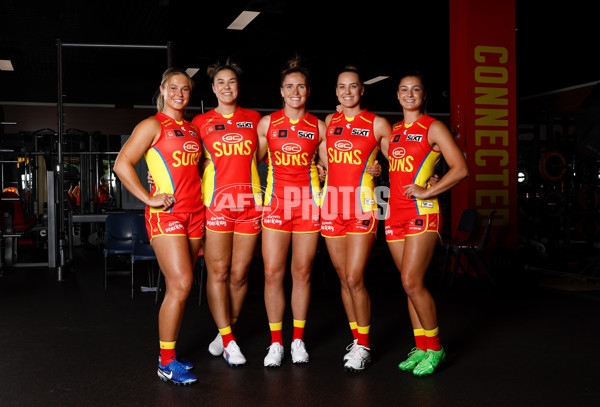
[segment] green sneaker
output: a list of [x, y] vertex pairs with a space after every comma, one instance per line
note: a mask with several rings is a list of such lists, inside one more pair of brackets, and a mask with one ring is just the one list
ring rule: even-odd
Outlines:
[[426, 351], [420, 349], [415, 347], [408, 353], [408, 358], [399, 364], [398, 368], [404, 371], [412, 371], [422, 359], [426, 357], [427, 353]]
[[413, 374], [417, 376], [422, 376], [432, 374], [438, 365], [445, 360], [445, 352], [443, 348], [439, 351], [427, 350], [426, 356], [422, 359], [414, 369]]

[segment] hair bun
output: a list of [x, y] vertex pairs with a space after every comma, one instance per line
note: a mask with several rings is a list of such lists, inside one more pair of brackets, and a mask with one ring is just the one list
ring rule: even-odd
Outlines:
[[301, 58], [298, 56], [297, 56], [292, 59], [288, 61], [288, 69], [293, 70], [301, 68]]
[[237, 63], [233, 62], [228, 58], [224, 64], [216, 63], [207, 67], [207, 74], [212, 82], [214, 82], [214, 78], [219, 71], [226, 70], [230, 70], [234, 72], [238, 79], [242, 72], [241, 68]]

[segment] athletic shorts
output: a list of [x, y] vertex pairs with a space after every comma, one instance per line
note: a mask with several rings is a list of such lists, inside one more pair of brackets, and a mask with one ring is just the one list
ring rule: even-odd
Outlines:
[[413, 213], [411, 216], [395, 216], [391, 215], [385, 222], [385, 231], [386, 241], [390, 242], [397, 241], [404, 241], [406, 236], [412, 236], [427, 232], [434, 232], [439, 234], [440, 226], [440, 218], [436, 212], [432, 214], [420, 215], [415, 217]]
[[347, 234], [364, 234], [375, 233], [377, 229], [377, 219], [374, 212], [363, 213], [360, 219], [356, 218], [347, 219], [346, 215], [339, 214], [334, 219], [321, 219], [321, 235], [327, 238], [343, 237]]
[[206, 207], [206, 229], [213, 232], [226, 233], [235, 233], [249, 235], [254, 235], [260, 233], [261, 229], [261, 217], [262, 211], [253, 205], [252, 207], [242, 208], [228, 208], [218, 209]]
[[296, 208], [287, 209], [281, 206], [267, 206], [263, 207], [262, 225], [265, 229], [292, 233], [304, 233], [319, 232], [321, 227], [319, 209], [312, 201], [306, 208]]
[[155, 237], [160, 236], [185, 236], [189, 239], [202, 239], [205, 231], [204, 227], [205, 215], [203, 206], [202, 211], [191, 213], [146, 212], [146, 227], [148, 235], [151, 240]]

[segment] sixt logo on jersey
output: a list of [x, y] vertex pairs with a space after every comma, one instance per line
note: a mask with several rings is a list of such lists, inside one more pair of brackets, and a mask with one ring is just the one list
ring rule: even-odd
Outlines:
[[237, 128], [253, 128], [253, 123], [251, 122], [236, 122]]
[[370, 131], [366, 129], [362, 129], [354, 128], [351, 133], [352, 135], [356, 135], [365, 137], [369, 136], [370, 132]]
[[414, 141], [419, 142], [421, 141], [423, 137], [422, 135], [412, 134], [408, 134], [406, 140], [409, 141]]
[[310, 132], [298, 131], [298, 138], [302, 138], [312, 140], [314, 140], [315, 134], [316, 133]]

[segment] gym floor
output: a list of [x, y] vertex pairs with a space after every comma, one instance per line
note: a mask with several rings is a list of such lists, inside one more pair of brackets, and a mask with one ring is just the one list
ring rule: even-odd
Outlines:
[[[541, 284], [543, 280], [516, 273], [493, 288], [485, 278], [459, 275], [450, 289], [438, 284], [439, 273], [433, 269], [428, 278], [437, 301], [442, 343], [447, 351], [448, 361], [432, 376], [421, 378], [399, 371], [396, 365], [414, 345], [400, 278], [384, 248], [376, 246], [366, 275], [372, 302], [371, 342], [374, 360], [364, 373], [348, 373], [343, 370], [342, 356], [351, 337], [341, 302], [337, 277], [324, 256], [317, 260], [313, 277], [313, 290], [305, 337], [312, 362], [304, 366], [293, 366], [288, 353], [281, 368], [266, 368], [261, 364], [270, 340], [262, 295], [262, 262], [256, 258], [249, 279], [249, 292], [235, 334], [248, 362], [244, 367], [230, 368], [223, 359], [210, 356], [206, 348], [217, 332], [204, 296], [199, 306], [199, 289], [195, 286], [190, 297], [178, 343], [179, 352], [194, 363], [198, 383], [184, 388], [158, 380], [156, 373], [158, 351], [157, 309], [154, 292], [141, 292], [139, 286], [146, 283], [146, 267], [142, 263], [136, 270], [136, 293], [131, 300], [128, 277], [111, 277], [105, 293], [103, 281], [103, 256], [99, 249], [78, 248], [63, 281], [58, 283], [55, 269], [8, 269], [0, 279], [0, 405], [4, 407], [23, 406], [275, 406], [383, 406], [394, 405], [421, 406], [597, 406], [600, 401], [598, 385], [598, 318], [600, 314], [600, 285], [586, 290], [565, 290], [574, 280], [564, 277], [562, 285]], [[291, 316], [287, 310], [284, 322], [284, 339], [287, 353], [291, 336]]]

